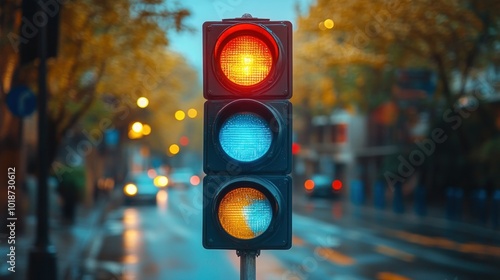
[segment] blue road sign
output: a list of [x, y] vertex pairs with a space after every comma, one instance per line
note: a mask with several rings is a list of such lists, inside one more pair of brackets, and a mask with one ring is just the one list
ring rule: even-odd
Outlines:
[[119, 141], [119, 131], [115, 129], [109, 129], [104, 132], [104, 140], [106, 145], [112, 148], [116, 147], [118, 145]]
[[9, 109], [12, 113], [14, 115], [21, 118], [31, 115], [35, 111], [36, 105], [36, 97], [34, 94], [27, 86], [22, 85], [20, 86], [16, 86], [11, 89], [6, 98], [6, 102]]

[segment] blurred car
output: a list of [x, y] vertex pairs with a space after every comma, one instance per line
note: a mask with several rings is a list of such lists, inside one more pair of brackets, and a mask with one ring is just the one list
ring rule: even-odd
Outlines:
[[200, 176], [199, 176], [190, 168], [175, 168], [168, 177], [169, 179], [169, 186], [171, 187], [186, 188], [192, 186], [196, 186], [200, 184]]
[[134, 174], [128, 177], [125, 184], [123, 188], [123, 192], [125, 196], [125, 203], [128, 204], [139, 201], [147, 201], [156, 202], [156, 196], [158, 192], [161, 188], [156, 186], [154, 180], [156, 178], [151, 178], [146, 171], [140, 173]]
[[332, 177], [332, 176], [324, 174], [315, 174], [309, 179], [304, 182], [304, 188], [308, 196], [313, 197], [339, 197], [342, 193], [343, 185], [341, 181]]

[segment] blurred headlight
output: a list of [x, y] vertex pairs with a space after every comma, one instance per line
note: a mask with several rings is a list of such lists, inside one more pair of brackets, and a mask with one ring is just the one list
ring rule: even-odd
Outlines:
[[165, 176], [158, 176], [156, 177], [155, 177], [154, 181], [154, 185], [157, 187], [166, 187], [168, 184], [168, 178]]
[[129, 196], [133, 196], [136, 195], [138, 190], [136, 185], [130, 183], [128, 184], [124, 187], [124, 193]]

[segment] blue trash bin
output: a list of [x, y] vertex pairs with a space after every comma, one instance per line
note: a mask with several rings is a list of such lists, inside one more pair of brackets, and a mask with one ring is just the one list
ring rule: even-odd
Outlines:
[[384, 209], [385, 207], [385, 184], [381, 181], [377, 181], [375, 182], [374, 191], [374, 203], [376, 208], [379, 209]]
[[364, 195], [365, 197], [363, 183], [361, 180], [356, 179], [351, 181], [351, 200], [355, 205], [359, 205], [363, 204], [364, 200]]

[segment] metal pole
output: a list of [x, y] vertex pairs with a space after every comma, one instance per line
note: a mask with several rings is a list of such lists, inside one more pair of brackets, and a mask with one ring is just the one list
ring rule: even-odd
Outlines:
[[[55, 249], [50, 243], [49, 238], [48, 199], [48, 188], [47, 183], [49, 167], [48, 158], [48, 136], [47, 132], [48, 128], [47, 105], [47, 67], [46, 63], [47, 57], [47, 36], [46, 23], [40, 27], [39, 45], [38, 47], [39, 55], [38, 92], [38, 155], [38, 169], [37, 218], [36, 237], [34, 246], [30, 250], [28, 269], [28, 279], [32, 280], [39, 279], [58, 279], [57, 275]], [[42, 10], [40, 5], [40, 12]]]
[[256, 278], [256, 257], [260, 255], [260, 250], [237, 250], [237, 254], [240, 258], [240, 280], [255, 280]]

